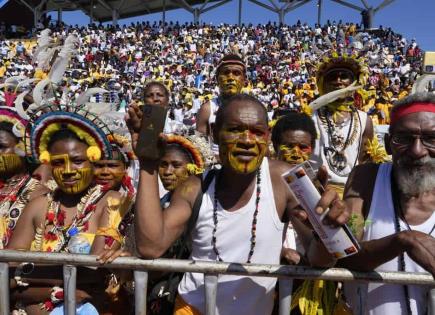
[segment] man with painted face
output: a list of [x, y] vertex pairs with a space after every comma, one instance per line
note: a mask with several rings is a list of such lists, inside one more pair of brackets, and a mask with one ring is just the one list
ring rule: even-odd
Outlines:
[[[313, 161], [315, 166], [325, 165], [329, 175], [329, 184], [342, 194], [348, 175], [354, 166], [366, 161], [367, 157], [365, 149], [367, 142], [373, 138], [373, 125], [370, 117], [364, 112], [357, 110], [354, 98], [345, 92], [341, 98], [326, 104], [314, 113], [314, 119], [319, 137], [313, 153]], [[369, 72], [361, 59], [343, 54], [341, 55], [334, 55], [324, 60], [319, 66], [316, 77], [318, 89], [321, 96], [347, 88], [352, 84], [364, 85]]]
[[[353, 170], [346, 185], [345, 201], [354, 214], [359, 220], [357, 237], [361, 240], [362, 250], [357, 254], [342, 261], [343, 265], [356, 270], [361, 270], [423, 272], [427, 271], [435, 276], [435, 216], [434, 212], [435, 198], [435, 96], [431, 93], [417, 93], [397, 102], [392, 109], [389, 132], [385, 140], [387, 150], [392, 156], [392, 163], [359, 165]], [[428, 314], [428, 294], [431, 287], [416, 285], [404, 286], [400, 285], [368, 283], [363, 285], [347, 284], [346, 296], [352, 303], [355, 314], [383, 315], [388, 314]], [[362, 305], [358, 302], [365, 300], [366, 304]]]
[[212, 139], [213, 126], [216, 119], [216, 113], [220, 106], [229, 98], [234, 95], [241, 93], [246, 81], [246, 66], [242, 58], [235, 54], [228, 54], [221, 59], [216, 70], [216, 79], [218, 83], [220, 93], [219, 97], [214, 98], [203, 104], [197, 114], [196, 128], [198, 132], [210, 138], [210, 141], [212, 141], [212, 150], [217, 155], [219, 154], [216, 139]]
[[[264, 106], [255, 98], [247, 95], [236, 95], [229, 99], [217, 112], [213, 135], [219, 146], [219, 156], [223, 167], [217, 172], [203, 197], [198, 219], [191, 233], [192, 243], [191, 259], [196, 260], [223, 261], [229, 262], [279, 264], [284, 225], [281, 221], [285, 211], [294, 209], [298, 204], [280, 175], [290, 168], [288, 164], [278, 161], [271, 161], [265, 157], [267, 152], [269, 135], [267, 113]], [[192, 213], [192, 207], [200, 191], [201, 181], [199, 177], [192, 176], [178, 186], [173, 193], [169, 207], [163, 212], [161, 208], [158, 191], [158, 161], [141, 160], [141, 171], [136, 206], [135, 229], [137, 250], [141, 256], [147, 258], [159, 258], [183, 232]], [[217, 293], [217, 314], [270, 314], [272, 310], [274, 290], [276, 279], [220, 275]], [[204, 289], [203, 274], [186, 273], [179, 286], [175, 314], [200, 314], [205, 312]], [[334, 260], [321, 243], [313, 237], [312, 230], [307, 228], [298, 218], [306, 218], [303, 212], [295, 211], [288, 214], [306, 246], [308, 259], [313, 265], [326, 266], [333, 264]], [[333, 225], [343, 224], [348, 219], [348, 215], [343, 203], [339, 200], [336, 192], [328, 189], [319, 203], [319, 213], [330, 206], [331, 210], [326, 220]], [[129, 109], [127, 121], [132, 131], [136, 134], [140, 128], [141, 111], [134, 106]]]
[[272, 130], [272, 141], [277, 158], [282, 161], [292, 164], [299, 164], [309, 160], [315, 146], [315, 141], [317, 137], [316, 129], [313, 120], [309, 116], [304, 113], [292, 112], [279, 118]]

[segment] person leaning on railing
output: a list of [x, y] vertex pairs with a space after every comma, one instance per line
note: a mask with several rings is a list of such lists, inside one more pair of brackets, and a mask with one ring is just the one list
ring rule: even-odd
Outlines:
[[[268, 145], [269, 133], [265, 107], [256, 98], [246, 95], [236, 95], [217, 111], [214, 138], [218, 143], [222, 167], [204, 195], [196, 224], [191, 234], [192, 242], [192, 250], [191, 259], [217, 261], [279, 264], [283, 234], [283, 224], [281, 218], [287, 209], [294, 226], [305, 245], [309, 262], [315, 266], [332, 266], [336, 261], [313, 235], [312, 230], [303, 225], [299, 218], [307, 218], [304, 212], [295, 210], [297, 203], [280, 175], [290, 167], [285, 163], [265, 158]], [[136, 207], [135, 224], [136, 244], [140, 256], [146, 258], [159, 258], [183, 232], [192, 213], [193, 204], [200, 190], [201, 182], [199, 177], [191, 176], [175, 190], [168, 208], [164, 212], [160, 206], [157, 176], [157, 161], [142, 159]], [[273, 306], [273, 295], [276, 279], [224, 275], [219, 277], [217, 296], [217, 307], [220, 314], [270, 314]], [[175, 314], [203, 314], [205, 310], [203, 274], [186, 273], [178, 288], [179, 295], [176, 302]], [[331, 208], [325, 220], [332, 225], [344, 224], [349, 218], [347, 209], [334, 190], [326, 190], [318, 206], [318, 212]], [[133, 147], [138, 136], [142, 114], [137, 106], [130, 106], [127, 121], [132, 131]]]
[[[345, 201], [353, 213], [354, 221], [358, 222], [358, 236], [361, 241], [362, 250], [358, 254], [340, 261], [341, 265], [351, 269], [365, 271], [386, 271], [429, 272], [435, 276], [435, 216], [434, 212], [435, 196], [435, 96], [431, 93], [417, 93], [397, 102], [392, 109], [390, 130], [385, 142], [387, 150], [392, 156], [392, 163], [374, 164], [366, 164], [356, 167], [351, 174], [347, 183], [345, 193]], [[426, 286], [381, 284], [370, 283], [362, 285], [348, 284], [346, 290], [346, 296], [351, 300], [355, 313], [367, 313], [375, 315], [396, 314], [426, 314], [428, 308], [427, 295], [430, 288]]]

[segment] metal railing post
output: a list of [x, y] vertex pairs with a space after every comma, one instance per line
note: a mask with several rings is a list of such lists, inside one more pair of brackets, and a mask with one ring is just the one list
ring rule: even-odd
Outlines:
[[218, 275], [214, 274], [204, 274], [205, 292], [206, 311], [205, 315], [215, 315], [216, 311], [217, 286], [218, 284]]
[[134, 271], [134, 279], [135, 283], [134, 284], [135, 306], [135, 315], [146, 315], [147, 309], [146, 310], [147, 304], [146, 306], [147, 298], [147, 288], [148, 276], [148, 272], [144, 271], [136, 271], [138, 270]]
[[281, 278], [277, 281], [279, 281], [279, 315], [288, 315], [290, 314], [291, 304], [293, 285], [293, 280], [291, 279], [285, 278]]
[[0, 314], [3, 315], [9, 315], [10, 313], [9, 296], [9, 268], [8, 263], [0, 263]]
[[429, 298], [428, 305], [428, 315], [435, 315], [435, 288], [434, 288], [430, 290], [428, 300]]
[[63, 269], [64, 291], [64, 313], [67, 315], [76, 315], [76, 285], [77, 267], [69, 265], [63, 265]]

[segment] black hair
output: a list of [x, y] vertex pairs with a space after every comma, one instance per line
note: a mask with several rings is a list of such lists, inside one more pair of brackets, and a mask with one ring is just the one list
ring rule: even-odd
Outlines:
[[181, 145], [177, 143], [169, 143], [167, 144], [166, 144], [163, 150], [163, 154], [162, 156], [166, 154], [167, 152], [172, 151], [176, 151], [182, 154], [186, 159], [190, 163], [195, 163], [195, 162], [189, 151]]
[[143, 92], [145, 96], [145, 92], [150, 88], [154, 86], [157, 86], [163, 90], [165, 95], [168, 99], [170, 98], [170, 94], [167, 88], [163, 83], [157, 81], [154, 81], [147, 83], [143, 89]]
[[282, 140], [282, 134], [289, 130], [300, 130], [309, 133], [311, 136], [311, 145], [314, 150], [315, 145], [315, 141], [317, 137], [317, 133], [314, 122], [308, 114], [302, 113], [293, 112], [281, 117], [273, 128], [272, 133], [272, 141], [275, 151], [278, 151], [278, 147]]
[[226, 112], [226, 109], [229, 108], [230, 104], [234, 102], [242, 102], [240, 101], [247, 102], [257, 105], [262, 111], [266, 124], [268, 123], [268, 117], [266, 108], [261, 101], [256, 98], [256, 97], [246, 94], [237, 94], [235, 95], [230, 97], [229, 99], [225, 100], [223, 104], [221, 105], [216, 113], [215, 127], [218, 131], [221, 128], [224, 121], [224, 117]]
[[62, 126], [60, 130], [59, 130], [54, 133], [53, 134], [48, 142], [47, 147], [48, 150], [50, 150], [52, 146], [53, 146], [55, 142], [63, 140], [68, 140], [70, 139], [78, 141], [88, 145], [85, 141], [79, 138], [73, 131], [69, 129], [65, 126]]
[[0, 131], [4, 131], [8, 133], [9, 133], [18, 143], [19, 139], [13, 132], [13, 128], [14, 126], [11, 122], [3, 121], [1, 122], [0, 123]]

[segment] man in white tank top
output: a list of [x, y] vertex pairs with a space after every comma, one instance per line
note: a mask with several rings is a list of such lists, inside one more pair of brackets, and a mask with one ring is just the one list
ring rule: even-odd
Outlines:
[[[383, 271], [429, 272], [435, 275], [435, 155], [435, 94], [419, 93], [410, 96], [396, 103], [392, 110], [390, 130], [386, 138], [387, 151], [392, 155], [392, 163], [385, 163], [380, 165], [368, 164], [357, 166], [350, 175], [345, 192], [345, 201], [360, 221], [357, 225], [362, 248], [358, 254], [340, 261], [346, 267], [357, 270], [368, 271], [372, 270]], [[346, 296], [351, 303], [355, 314], [385, 315], [390, 314], [425, 314], [428, 310], [428, 295], [429, 287], [413, 285], [397, 285], [368, 283], [364, 285], [346, 284]]]
[[235, 54], [228, 54], [221, 59], [216, 70], [216, 79], [218, 84], [220, 95], [210, 100], [202, 105], [197, 114], [196, 125], [197, 132], [202, 134], [209, 138], [213, 152], [217, 155], [219, 154], [217, 145], [213, 139], [212, 134], [213, 124], [215, 123], [216, 113], [219, 108], [224, 101], [232, 96], [240, 93], [246, 82], [246, 66], [242, 58]]
[[[315, 165], [323, 165], [327, 168], [330, 178], [329, 183], [342, 194], [348, 176], [353, 167], [366, 159], [365, 145], [368, 140], [373, 138], [373, 125], [370, 117], [364, 112], [357, 110], [355, 106], [355, 101], [353, 97], [346, 97], [342, 98], [326, 104], [314, 113], [314, 119], [319, 137], [312, 157]], [[320, 64], [316, 77], [318, 89], [321, 96], [347, 87], [357, 80], [359, 85], [364, 83], [366, 72], [366, 68], [361, 60], [345, 55], [341, 55], [327, 59], [325, 62]]]
[[[235, 95], [217, 113], [214, 135], [219, 145], [219, 152], [222, 166], [204, 195], [196, 224], [191, 232], [192, 244], [191, 258], [197, 260], [220, 261], [243, 263], [256, 263], [279, 264], [283, 234], [283, 226], [281, 219], [285, 211], [295, 209], [297, 203], [281, 176], [290, 166], [285, 162], [268, 160], [265, 156], [268, 147], [269, 131], [265, 107], [255, 98], [247, 95]], [[148, 160], [142, 160], [139, 187], [136, 201], [135, 226], [136, 243], [139, 254], [146, 258], [159, 258], [183, 232], [192, 213], [192, 208], [196, 198], [200, 192], [201, 181], [199, 177], [192, 176], [175, 190], [169, 207], [162, 211], [159, 201], [157, 178], [157, 162]], [[235, 314], [266, 315], [271, 313], [273, 305], [273, 293], [276, 279], [263, 279], [256, 277], [220, 275], [218, 280], [216, 314]], [[178, 288], [178, 295], [175, 307], [175, 314], [201, 314], [205, 313], [204, 279], [201, 274], [186, 273]], [[334, 259], [313, 235], [312, 231], [298, 219], [306, 218], [306, 214], [296, 211], [292, 211], [288, 214], [296, 231], [306, 246], [307, 257], [311, 264], [317, 266], [328, 266], [334, 264]], [[319, 212], [329, 209], [327, 220], [331, 225], [339, 225], [346, 222], [349, 214], [343, 201], [339, 200], [335, 190], [326, 190], [319, 204]], [[140, 130], [140, 111], [132, 106], [129, 110], [128, 125], [134, 130]]]

